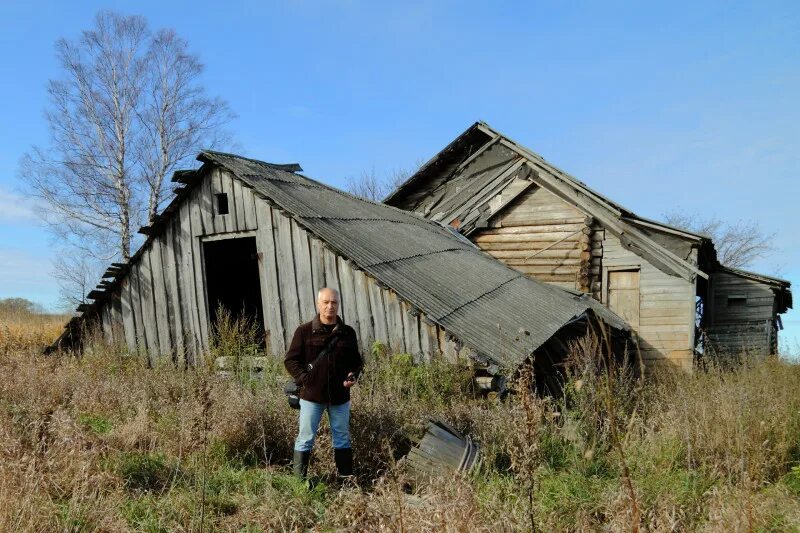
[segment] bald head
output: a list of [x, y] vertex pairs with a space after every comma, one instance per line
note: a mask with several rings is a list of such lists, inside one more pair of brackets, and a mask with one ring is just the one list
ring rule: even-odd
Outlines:
[[319, 313], [320, 321], [324, 324], [335, 324], [339, 307], [339, 292], [335, 289], [326, 287], [319, 290], [317, 297], [317, 309]]

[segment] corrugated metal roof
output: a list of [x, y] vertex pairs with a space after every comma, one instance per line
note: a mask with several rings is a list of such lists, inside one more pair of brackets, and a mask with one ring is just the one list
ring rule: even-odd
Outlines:
[[590, 299], [528, 278], [453, 235], [449, 229], [412, 213], [361, 199], [310, 179], [266, 164], [228, 154], [204, 152], [199, 159], [223, 166], [277, 205], [341, 255], [385, 285], [486, 359], [509, 369], [515, 368], [562, 327], [590, 311], [617, 329], [628, 329], [627, 325], [614, 314]]

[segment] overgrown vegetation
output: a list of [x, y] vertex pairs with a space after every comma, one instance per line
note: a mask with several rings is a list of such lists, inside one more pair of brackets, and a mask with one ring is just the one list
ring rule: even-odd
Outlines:
[[[466, 366], [438, 362], [416, 367], [406, 354], [391, 354], [376, 345], [361, 383], [354, 389], [352, 427], [357, 466], [358, 486], [340, 486], [335, 479], [329, 432], [322, 430], [310, 472], [315, 483], [309, 485], [293, 479], [288, 466], [297, 421], [277, 384], [283, 380], [280, 363], [265, 366], [263, 380], [219, 376], [211, 364], [188, 372], [167, 361], [155, 368], [120, 348], [91, 344], [82, 357], [38, 355], [46, 336], [36, 333], [0, 352], [0, 502], [0, 530], [141, 531], [405, 530], [426, 531], [632, 530], [634, 525], [649, 531], [698, 530], [794, 530], [800, 521], [800, 367], [777, 359], [762, 360], [730, 370], [711, 369], [691, 375], [663, 372], [642, 383], [633, 374], [597, 372], [595, 345], [589, 341], [576, 346], [564, 395], [553, 399], [519, 392], [502, 401], [475, 397]], [[436, 480], [407, 496], [400, 458], [422, 431], [428, 415], [437, 415], [480, 442], [483, 461], [473, 474]], [[230, 339], [217, 339], [216, 348], [226, 353], [234, 348]]]

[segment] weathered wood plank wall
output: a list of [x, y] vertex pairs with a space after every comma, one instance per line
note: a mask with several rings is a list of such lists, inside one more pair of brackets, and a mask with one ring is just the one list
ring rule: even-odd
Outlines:
[[713, 275], [709, 297], [712, 311], [710, 318], [709, 335], [712, 350], [737, 354], [748, 351], [756, 351], [762, 354], [770, 353], [773, 349], [775, 331], [776, 299], [772, 289], [764, 283], [726, 272], [718, 272]]
[[[535, 279], [567, 288], [582, 290], [588, 292], [591, 288], [592, 223], [583, 213], [565, 202], [549, 191], [537, 186], [532, 186], [518, 197], [497, 216], [490, 221], [491, 228], [477, 232], [470, 237], [480, 248], [509, 266]], [[600, 274], [597, 266], [595, 275]]]
[[[231, 234], [231, 238], [240, 237], [242, 232], [255, 234], [259, 265], [259, 278], [268, 350], [282, 356], [297, 325], [314, 317], [316, 292], [326, 285], [341, 292], [341, 315], [358, 333], [361, 352], [367, 355], [376, 339], [394, 351], [411, 353], [416, 360], [427, 360], [445, 353], [452, 359], [468, 356], [469, 350], [449, 338], [448, 334], [387, 288], [334, 252], [295, 221], [226, 172], [213, 168], [199, 184], [186, 193], [187, 197], [160, 233], [144, 249], [101, 312], [103, 332], [109, 342], [115, 340], [114, 331], [119, 331], [117, 342], [123, 342], [132, 350], [149, 356], [153, 363], [157, 357], [168, 356], [191, 365], [198, 364], [209, 346], [210, 323], [204, 274], [203, 239]], [[228, 215], [218, 213], [218, 194], [227, 194]]]
[[687, 370], [691, 370], [693, 363], [696, 284], [682, 278], [666, 274], [623, 246], [618, 238], [607, 232], [603, 242], [603, 268], [605, 272], [616, 269], [639, 269], [640, 309], [638, 336], [640, 354], [646, 364], [656, 364], [667, 361]]

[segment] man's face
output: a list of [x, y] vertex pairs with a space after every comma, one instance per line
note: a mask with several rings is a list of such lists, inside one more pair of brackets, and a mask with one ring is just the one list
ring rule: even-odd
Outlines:
[[328, 290], [324, 290], [320, 292], [317, 302], [317, 307], [322, 323], [329, 324], [335, 323], [338, 312], [339, 303], [337, 294], [333, 291]]

